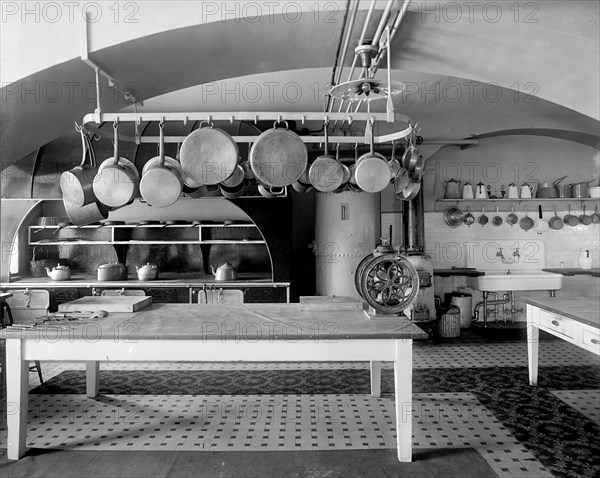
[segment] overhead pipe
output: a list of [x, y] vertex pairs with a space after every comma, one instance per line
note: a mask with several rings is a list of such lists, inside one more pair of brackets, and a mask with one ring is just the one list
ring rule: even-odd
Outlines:
[[[369, 8], [361, 34], [358, 41], [358, 45], [362, 45], [364, 41], [366, 34], [369, 22], [371, 18], [377, 0], [372, 0], [371, 4]], [[355, 53], [348, 77], [347, 82], [351, 81], [355, 70], [358, 57]], [[342, 99], [339, 106], [338, 113], [342, 111], [344, 100]], [[332, 126], [334, 130], [337, 125], [337, 119]]]
[[380, 19], [380, 21], [375, 34], [372, 41], [372, 45], [378, 47], [378, 44], [381, 37], [388, 21], [392, 7], [396, 0], [389, 0]]
[[[384, 56], [387, 52], [389, 44], [390, 44], [398, 30], [401, 22], [405, 15], [411, 0], [405, 0], [395, 20], [389, 35], [389, 40], [383, 36], [378, 44], [379, 52], [374, 61], [373, 68], [373, 74], [375, 74], [379, 67]], [[385, 43], [382, 42], [386, 39]]]
[[[354, 0], [354, 2], [347, 28], [343, 47], [340, 59], [338, 63], [339, 67], [334, 79], [334, 85], [338, 84], [340, 80], [344, 66], [345, 59], [349, 45], [350, 40], [353, 29], [357, 11], [358, 10], [359, 0]], [[333, 106], [332, 104], [329, 106]]]

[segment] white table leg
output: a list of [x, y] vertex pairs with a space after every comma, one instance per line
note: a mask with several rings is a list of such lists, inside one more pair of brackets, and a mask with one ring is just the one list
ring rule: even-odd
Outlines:
[[18, 338], [6, 338], [6, 368], [7, 390], [7, 458], [13, 460], [17, 460], [25, 455], [27, 430], [28, 404], [28, 391], [29, 369], [28, 361], [23, 359], [24, 345], [22, 341]]
[[86, 361], [86, 389], [87, 397], [91, 398], [95, 398], [99, 393], [99, 361]]
[[528, 363], [529, 379], [530, 385], [537, 385], [538, 365], [539, 339], [539, 330], [538, 325], [539, 321], [538, 317], [539, 313], [539, 309], [531, 305], [527, 305], [527, 335], [528, 357]]
[[370, 361], [371, 383], [371, 395], [374, 397], [380, 397], [381, 393], [381, 378], [382, 362], [378, 361]]
[[412, 462], [412, 339], [395, 340], [396, 348], [394, 367], [395, 395], [396, 417], [397, 447], [398, 458], [400, 462]]

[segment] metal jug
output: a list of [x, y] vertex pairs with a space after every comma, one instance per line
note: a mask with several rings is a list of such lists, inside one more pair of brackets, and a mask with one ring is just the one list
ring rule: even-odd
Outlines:
[[518, 199], [519, 197], [519, 191], [518, 187], [515, 183], [511, 183], [508, 187], [508, 191], [507, 195], [508, 199]]
[[480, 199], [486, 199], [488, 198], [487, 191], [485, 185], [481, 182], [479, 183], [478, 183], [475, 189], [475, 198]]
[[461, 199], [460, 182], [453, 179], [448, 180], [450, 181], [444, 181], [443, 183], [444, 189], [445, 187], [444, 199]]
[[473, 186], [468, 182], [463, 185], [463, 191], [462, 195], [463, 199], [473, 199], [474, 197]]
[[528, 183], [524, 183], [521, 187], [520, 197], [524, 199], [528, 199], [532, 198], [534, 187], [529, 185]]

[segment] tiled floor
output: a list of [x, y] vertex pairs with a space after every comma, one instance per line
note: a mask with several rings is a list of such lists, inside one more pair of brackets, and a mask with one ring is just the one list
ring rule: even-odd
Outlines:
[[[395, 448], [393, 397], [374, 398], [364, 395], [106, 395], [94, 400], [78, 395], [31, 394], [27, 446], [40, 447], [62, 447], [97, 450], [117, 449], [146, 450], [301, 450], [343, 448]], [[554, 476], [470, 393], [417, 393], [414, 397], [413, 446], [420, 448], [442, 448], [471, 447], [477, 450], [499, 477], [547, 477]], [[503, 367], [522, 367], [527, 365], [526, 345], [522, 343], [414, 344], [414, 365], [417, 369]], [[187, 363], [107, 363], [100, 366], [107, 370], [261, 370], [368, 368], [368, 363], [306, 363], [242, 364], [220, 363], [203, 364]], [[540, 366], [566, 365], [581, 366], [598, 364], [598, 357], [562, 341], [545, 341], [540, 346]], [[598, 390], [561, 391], [552, 392], [585, 416], [598, 420], [600, 411]], [[45, 380], [67, 370], [82, 369], [83, 364], [43, 363]], [[30, 374], [31, 387], [39, 385], [36, 374]], [[6, 433], [3, 429], [1, 445], [6, 447]]]
[[551, 393], [570, 406], [575, 409], [580, 413], [596, 423], [600, 426], [600, 390], [561, 390], [559, 391], [551, 391]]

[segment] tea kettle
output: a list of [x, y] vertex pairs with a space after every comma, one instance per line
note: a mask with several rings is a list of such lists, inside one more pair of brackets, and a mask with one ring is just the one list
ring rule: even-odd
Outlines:
[[487, 199], [488, 197], [486, 187], [482, 182], [479, 182], [476, 187], [475, 190], [475, 198], [480, 199]]
[[51, 280], [58, 281], [69, 280], [71, 276], [71, 271], [69, 267], [65, 265], [61, 265], [60, 262], [57, 266], [51, 269], [49, 267], [45, 267], [48, 276]]
[[453, 179], [448, 180], [443, 182], [444, 189], [445, 187], [444, 199], [460, 199], [461, 197], [460, 186], [460, 182]]
[[157, 279], [158, 275], [158, 266], [148, 263], [141, 267], [136, 266], [138, 280], [153, 280]]
[[211, 273], [215, 276], [215, 280], [220, 281], [231, 281], [237, 279], [237, 271], [235, 267], [230, 263], [226, 262], [219, 267], [215, 270], [211, 264]]

